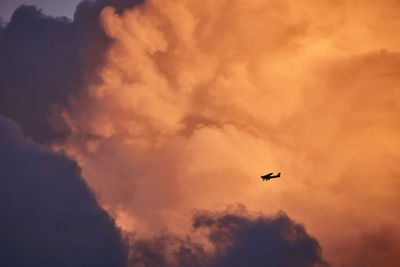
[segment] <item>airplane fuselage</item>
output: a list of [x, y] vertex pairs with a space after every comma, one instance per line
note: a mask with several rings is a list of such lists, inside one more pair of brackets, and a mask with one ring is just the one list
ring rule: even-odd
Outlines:
[[262, 176], [261, 177], [263, 181], [267, 180], [267, 181], [271, 179], [278, 178], [280, 177], [280, 173], [276, 174], [278, 175], [272, 176], [273, 173], [269, 173], [269, 174]]

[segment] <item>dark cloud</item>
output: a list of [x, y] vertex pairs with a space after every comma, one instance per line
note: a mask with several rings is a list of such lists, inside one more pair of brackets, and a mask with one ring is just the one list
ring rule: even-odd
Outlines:
[[10, 121], [0, 118], [0, 253], [0, 266], [124, 266], [126, 255], [120, 232], [115, 226], [113, 221], [107, 213], [99, 207], [94, 197], [81, 177], [79, 168], [76, 163], [63, 156], [43, 149], [39, 146], [23, 137], [15, 124]]
[[66, 96], [79, 90], [82, 84], [79, 66], [78, 48], [74, 40], [75, 30], [71, 22], [65, 18], [56, 18], [45, 16], [35, 6], [22, 6], [13, 13], [11, 21], [7, 25], [0, 43], [0, 112], [5, 116], [12, 118], [20, 124], [26, 133], [38, 141], [43, 142], [62, 133], [65, 127], [60, 119], [58, 125], [49, 125], [50, 105], [63, 104], [67, 101]]
[[64, 18], [57, 18], [45, 15], [35, 6], [21, 6], [14, 13], [9, 23], [4, 27], [0, 26], [0, 114], [13, 119], [22, 127], [24, 132], [38, 142], [45, 143], [65, 136], [69, 130], [61, 114], [61, 107], [66, 105], [70, 101], [70, 97], [82, 93], [86, 83], [92, 83], [97, 79], [96, 72], [99, 65], [103, 63], [104, 57], [111, 41], [104, 33], [98, 21], [98, 17], [102, 9], [106, 6], [114, 6], [119, 11], [137, 4], [142, 1], [122, 1], [103, 0], [101, 1], [84, 1], [77, 6], [74, 21]]
[[4, 29], [4, 27], [5, 27], [1, 18], [0, 16], [0, 41], [3, 35]]
[[133, 240], [130, 251], [131, 255], [130, 264], [133, 266], [142, 266], [153, 267], [160, 266], [171, 267], [186, 266], [190, 267], [199, 266], [212, 266], [210, 257], [201, 245], [195, 243], [188, 237], [185, 239], [169, 234], [158, 236], [152, 239], [143, 239]]
[[284, 213], [280, 213], [274, 218], [261, 217], [253, 218], [233, 214], [214, 215], [204, 214], [200, 215], [195, 218], [194, 227], [200, 229], [205, 229], [209, 230], [209, 237], [213, 244], [218, 248], [217, 250], [221, 255], [216, 261], [216, 266], [312, 266], [323, 263], [321, 256], [321, 249], [317, 241], [307, 234], [303, 226], [294, 222]]
[[147, 266], [217, 266], [221, 267], [230, 266], [296, 266], [300, 267], [313, 266], [327, 266], [321, 255], [321, 248], [317, 241], [306, 232], [303, 226], [292, 221], [283, 211], [274, 217], [255, 216], [227, 212], [220, 213], [203, 212], [194, 216], [193, 223], [193, 231], [205, 233], [207, 239], [216, 250], [212, 253], [206, 251], [202, 246], [192, 241], [190, 237], [184, 239], [169, 235], [159, 236], [150, 240], [137, 240], [132, 243], [132, 263]]
[[133, 7], [134, 6], [140, 4], [144, 2], [144, 0], [98, 0], [94, 1], [88, 0], [83, 0], [77, 7], [76, 11], [74, 15], [74, 20], [77, 21], [88, 20], [93, 22], [98, 16], [104, 7], [111, 6], [115, 8], [118, 13], [122, 12], [124, 9]]

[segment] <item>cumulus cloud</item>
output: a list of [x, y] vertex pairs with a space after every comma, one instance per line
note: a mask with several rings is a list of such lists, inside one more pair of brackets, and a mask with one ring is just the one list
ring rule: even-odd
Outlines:
[[113, 219], [98, 205], [93, 195], [80, 175], [80, 170], [76, 163], [63, 156], [44, 149], [21, 135], [21, 131], [13, 122], [0, 118], [0, 212], [1, 216], [0, 223], [0, 265], [5, 266], [124, 266], [126, 262], [126, 251], [120, 232], [115, 226]]
[[[174, 1], [150, 0], [145, 2], [127, 1], [84, 1], [79, 5], [73, 22], [44, 16], [36, 9], [24, 7], [20, 9], [40, 21], [40, 27], [32, 19], [27, 23], [17, 16], [5, 28], [0, 47], [12, 47], [2, 54], [2, 73], [15, 73], [0, 78], [0, 111], [20, 123], [26, 133], [43, 142], [52, 141], [53, 150], [63, 150], [82, 167], [82, 176], [95, 191], [98, 200], [127, 232], [135, 232], [146, 240], [160, 230], [166, 230], [171, 238], [186, 242], [179, 237], [190, 231], [188, 215], [194, 208], [214, 210], [216, 204], [240, 202], [252, 209], [270, 213], [282, 208], [297, 221], [304, 222], [310, 233], [318, 238], [329, 261], [337, 265], [365, 266], [366, 260], [359, 255], [365, 254], [378, 265], [395, 266], [398, 249], [393, 240], [398, 240], [398, 232], [390, 230], [398, 227], [399, 179], [399, 135], [397, 130], [399, 114], [399, 38], [392, 29], [398, 29], [400, 10], [398, 1], [286, 1], [276, 0], [254, 1]], [[40, 63], [40, 58], [25, 51], [31, 44], [44, 50], [53, 42], [58, 48], [52, 48], [57, 54], [43, 60], [45, 68], [26, 60], [33, 58]], [[40, 41], [23, 34], [29, 27], [14, 35], [8, 33], [19, 27], [19, 21], [41, 29]], [[276, 182], [261, 183], [259, 176], [269, 170], [282, 172], [282, 178]], [[208, 252], [188, 241], [182, 245], [199, 257]], [[66, 32], [71, 47], [59, 41], [56, 32]], [[26, 71], [18, 73], [10, 70], [24, 69], [17, 59], [21, 52]], [[144, 244], [143, 248], [151, 254], [157, 249]], [[56, 72], [46, 76], [41, 73], [42, 68]], [[66, 64], [59, 67], [53, 59], [65, 60]], [[73, 57], [64, 57], [65, 51], [72, 51]], [[25, 92], [31, 88], [40, 93]], [[350, 240], [355, 240], [353, 246], [348, 246]], [[212, 231], [217, 223], [207, 228]]]
[[57, 105], [66, 104], [66, 96], [75, 92], [81, 87], [81, 77], [79, 73], [79, 65], [78, 50], [73, 41], [75, 32], [74, 28], [70, 21], [65, 18], [54, 18], [45, 16], [35, 6], [22, 6], [13, 13], [11, 21], [7, 24], [0, 42], [0, 76], [0, 112], [5, 116], [12, 118], [23, 126], [24, 132], [39, 141], [43, 142], [63, 133], [67, 129], [62, 120], [57, 119], [53, 125], [49, 124], [49, 116], [52, 110], [57, 111]]
[[103, 64], [105, 52], [111, 43], [110, 39], [105, 35], [98, 22], [99, 13], [106, 6], [112, 6], [118, 9], [134, 6], [141, 1], [85, 1], [79, 4], [76, 11], [74, 22], [66, 18], [60, 18], [44, 15], [41, 10], [34, 6], [23, 5], [15, 11], [9, 23], [0, 27], [0, 113], [7, 117], [11, 118], [21, 125], [25, 133], [41, 143], [48, 143], [65, 137], [70, 131], [62, 115], [62, 107], [73, 101], [73, 97], [84, 93], [85, 83], [96, 81], [98, 65]]
[[266, 217], [258, 215], [252, 216], [247, 212], [243, 213], [243, 207], [241, 213], [229, 211], [217, 212], [202, 211], [195, 214], [193, 218], [193, 226], [192, 231], [201, 232], [205, 235], [207, 241], [211, 247], [209, 251], [202, 245], [193, 241], [189, 235], [185, 238], [169, 235], [156, 236], [152, 239], [134, 240], [132, 244], [132, 254], [131, 263], [140, 266], [258, 266], [326, 266], [321, 256], [321, 249], [317, 241], [308, 235], [302, 225], [295, 223], [282, 212], [272, 217]]
[[[396, 72], [399, 65], [397, 51], [399, 39], [389, 32], [390, 25], [397, 25], [398, 5], [395, 1], [374, 2], [348, 1], [330, 2], [304, 1], [300, 3], [293, 1], [203, 1], [199, 3], [191, 1], [168, 2], [153, 0], [121, 13], [106, 7], [99, 16], [106, 33], [114, 42], [100, 71], [100, 82], [87, 87], [87, 94], [65, 110], [71, 133], [65, 143], [59, 145], [78, 161], [89, 184], [96, 189], [103, 204], [125, 230], [149, 231], [166, 227], [172, 231], [180, 231], [175, 223], [180, 214], [192, 208], [213, 208], [216, 203], [244, 202], [250, 208], [270, 212], [282, 208], [297, 220], [304, 222], [319, 239], [329, 260], [339, 265], [347, 261], [342, 252], [356, 250], [345, 246], [347, 240], [388, 223], [397, 225], [398, 183], [398, 132], [396, 128], [399, 109], [397, 89], [400, 80]], [[279, 182], [263, 184], [257, 178], [267, 170], [285, 173]]]

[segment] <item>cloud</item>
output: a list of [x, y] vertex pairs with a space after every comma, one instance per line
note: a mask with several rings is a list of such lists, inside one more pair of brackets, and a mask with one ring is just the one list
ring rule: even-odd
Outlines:
[[66, 104], [66, 96], [75, 92], [82, 86], [79, 64], [78, 49], [74, 43], [75, 30], [71, 22], [65, 18], [56, 18], [45, 16], [35, 6], [22, 6], [13, 13], [11, 21], [7, 24], [0, 42], [0, 67], [1, 71], [0, 88], [0, 113], [13, 119], [23, 126], [24, 132], [39, 141], [43, 142], [63, 134], [67, 129], [62, 120], [57, 119], [53, 125], [49, 124], [51, 109], [57, 113], [57, 105]]
[[[100, 82], [87, 88], [87, 94], [65, 110], [71, 132], [61, 147], [82, 166], [83, 176], [98, 193], [100, 201], [125, 230], [149, 233], [165, 227], [171, 231], [183, 231], [175, 224], [178, 218], [193, 208], [213, 209], [217, 203], [243, 203], [253, 209], [270, 212], [283, 208], [294, 219], [304, 223], [312, 234], [318, 238], [328, 260], [339, 266], [347, 263], [348, 258], [342, 257], [344, 250], [356, 254], [356, 248], [346, 246], [346, 241], [387, 224], [398, 224], [398, 211], [399, 138], [397, 127], [399, 109], [397, 90], [400, 80], [397, 74], [399, 39], [389, 32], [390, 25], [397, 25], [398, 5], [393, 1], [380, 2], [342, 1], [333, 3], [312, 1], [256, 1], [251, 3], [240, 1], [169, 2], [154, 0], [121, 13], [112, 8], [105, 8], [99, 16], [105, 32], [113, 41], [104, 64], [99, 71]], [[282, 178], [277, 182], [261, 183], [258, 176], [270, 171], [282, 171]], [[353, 265], [363, 266], [361, 261]]]
[[60, 154], [56, 154], [43, 148], [21, 135], [21, 131], [12, 121], [1, 118], [0, 123], [0, 190], [0, 230], [1, 240], [0, 265], [7, 266], [124, 266], [126, 259], [126, 252], [122, 238], [112, 219], [97, 203], [93, 195], [80, 175], [80, 169], [75, 162]]
[[74, 22], [64, 17], [53, 17], [44, 15], [41, 10], [34, 6], [21, 5], [14, 13], [9, 23], [0, 28], [0, 114], [13, 119], [22, 126], [24, 133], [42, 143], [47, 143], [64, 138], [70, 131], [62, 115], [62, 108], [72, 101], [74, 97], [85, 93], [84, 89], [88, 82], [95, 82], [97, 78], [97, 69], [103, 62], [106, 51], [111, 43], [110, 39], [105, 35], [98, 22], [98, 15], [105, 6], [113, 6], [120, 9], [136, 5], [141, 1], [84, 1], [77, 6]]
[[400, 259], [398, 253], [399, 249], [399, 233], [396, 225], [381, 225], [373, 229], [367, 230], [349, 240], [349, 246], [355, 248], [350, 251], [340, 251], [344, 259], [346, 257], [346, 266], [396, 266]]
[[2, 24], [4, 24], [1, 18], [0, 19], [0, 37], [1, 39], [4, 31], [4, 25]]
[[[366, 258], [360, 256], [360, 250], [367, 255], [371, 255], [371, 262], [377, 262], [377, 265], [394, 266], [397, 259], [391, 251], [399, 248], [381, 246], [386, 252], [382, 253], [375, 247], [365, 246], [363, 237], [368, 233], [375, 232], [387, 225], [398, 225], [398, 216], [396, 210], [400, 199], [398, 194], [399, 182], [398, 132], [396, 128], [400, 111], [399, 106], [397, 89], [400, 83], [399, 76], [392, 73], [400, 64], [400, 53], [382, 50], [354, 56], [323, 66], [317, 73], [318, 78], [308, 88], [318, 88], [307, 100], [297, 116], [285, 122], [290, 132], [296, 129], [296, 141], [291, 143], [293, 151], [301, 151], [304, 159], [292, 161], [293, 175], [301, 173], [302, 184], [308, 185], [302, 190], [286, 188], [285, 193], [288, 206], [284, 209], [293, 216], [311, 213], [315, 215], [314, 227], [307, 223], [308, 227], [315, 229], [321, 224], [319, 237], [327, 242], [321, 241], [326, 253], [337, 259], [337, 265], [343, 263], [349, 266], [365, 266]], [[400, 237], [397, 232], [382, 231], [380, 237], [384, 241], [391, 234], [395, 240]], [[355, 244], [344, 248], [343, 243], [347, 240], [360, 240]], [[312, 199], [318, 199], [318, 204], [312, 203]], [[326, 229], [332, 229], [331, 233]]]
[[[0, 112], [16, 120], [27, 134], [42, 143], [51, 143], [53, 150], [63, 150], [82, 167], [82, 176], [95, 191], [98, 200], [124, 230], [144, 237], [144, 249], [148, 249], [149, 238], [164, 229], [170, 233], [154, 244], [165, 244], [192, 230], [181, 226], [192, 223], [187, 217], [193, 208], [214, 210], [220, 203], [243, 203], [250, 208], [268, 213], [283, 209], [295, 220], [304, 223], [311, 234], [317, 237], [327, 259], [336, 265], [365, 266], [366, 258], [380, 265], [395, 266], [398, 249], [388, 237], [398, 240], [398, 232], [386, 229], [398, 227], [399, 181], [399, 136], [398, 132], [399, 104], [399, 39], [392, 29], [398, 28], [400, 11], [397, 1], [280, 1], [174, 1], [149, 0], [145, 2], [123, 1], [85, 1], [79, 5], [73, 22], [44, 16], [35, 8], [23, 6], [13, 21], [5, 27], [1, 43], [1, 73], [7, 73], [0, 80]], [[261, 184], [258, 176], [269, 170], [283, 172], [280, 180]], [[177, 240], [201, 259], [204, 247], [191, 247], [196, 243]], [[49, 51], [49, 57], [40, 55], [40, 51]], [[28, 31], [41, 34], [31, 36]], [[351, 247], [348, 240], [356, 240]]]
[[267, 217], [258, 215], [252, 216], [248, 214], [240, 213], [227, 210], [222, 212], [201, 211], [193, 216], [193, 232], [201, 232], [206, 236], [206, 240], [212, 248], [208, 251], [205, 246], [195, 242], [190, 236], [180, 237], [169, 235], [156, 236], [152, 239], [134, 240], [132, 246], [132, 257], [131, 262], [140, 266], [268, 266], [323, 266], [327, 265], [322, 259], [320, 246], [316, 240], [308, 235], [302, 225], [295, 223], [284, 213], [280, 213], [272, 217]]

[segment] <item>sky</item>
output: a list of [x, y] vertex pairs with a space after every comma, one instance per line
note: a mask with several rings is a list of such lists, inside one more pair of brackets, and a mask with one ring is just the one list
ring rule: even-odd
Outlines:
[[[0, 234], [7, 233], [7, 240], [0, 244], [7, 252], [0, 256], [0, 265], [32, 265], [51, 266], [67, 263], [74, 265], [97, 265], [100, 261], [115, 266], [394, 266], [399, 262], [400, 146], [400, 75], [400, 37], [395, 33], [399, 26], [400, 4], [394, 0], [293, 1], [289, 0], [226, 1], [98, 0], [78, 4], [73, 21], [46, 16], [49, 5], [25, 6], [16, 10], [12, 20], [0, 29], [0, 141], [6, 148], [0, 155], [7, 162], [0, 164], [1, 212], [7, 215], [0, 223]], [[270, 172], [282, 174], [279, 179], [263, 182], [260, 176]], [[48, 236], [34, 252], [31, 246], [41, 240], [40, 236]]]
[[9, 21], [13, 12], [14, 12], [16, 8], [23, 4], [28, 5], [34, 5], [42, 9], [44, 13], [48, 15], [55, 16], [64, 16], [72, 18], [76, 7], [80, 0], [69, 0], [65, 1], [61, 0], [2, 0], [0, 3], [0, 17], [5, 21]]

